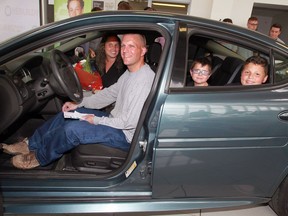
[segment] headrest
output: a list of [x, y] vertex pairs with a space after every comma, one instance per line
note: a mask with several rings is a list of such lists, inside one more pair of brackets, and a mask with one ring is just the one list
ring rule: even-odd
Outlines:
[[161, 56], [162, 51], [162, 47], [160, 43], [156, 42], [154, 42], [148, 47], [147, 56], [148, 64], [158, 64]]
[[231, 56], [227, 57], [226, 57], [223, 62], [221, 68], [225, 73], [233, 74], [233, 72], [237, 69], [238, 71], [244, 62], [243, 60], [233, 57], [229, 57]]

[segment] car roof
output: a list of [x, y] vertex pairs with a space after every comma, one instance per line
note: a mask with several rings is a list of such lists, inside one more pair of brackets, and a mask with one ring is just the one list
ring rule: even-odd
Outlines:
[[[69, 18], [41, 26], [26, 32], [0, 44], [0, 56], [10, 51], [11, 47], [13, 48], [16, 41], [20, 47], [32, 41], [34, 41], [44, 37], [47, 32], [58, 34], [57, 33], [70, 29], [75, 29], [75, 32], [80, 27], [103, 23], [103, 18], [106, 23], [114, 22], [115, 24], [120, 23], [125, 27], [125, 23], [129, 24], [146, 23], [146, 24], [151, 23], [157, 24], [158, 23], [175, 24], [179, 22], [187, 23], [187, 25], [203, 27], [203, 28], [216, 29], [219, 31], [228, 31], [236, 34], [241, 37], [241, 36], [249, 38], [252, 40], [258, 41], [272, 47], [276, 47], [288, 53], [288, 48], [287, 46], [276, 41], [263, 34], [235, 25], [233, 25], [210, 19], [180, 14], [156, 11], [157, 12], [149, 11], [135, 11], [102, 11], [86, 13], [78, 16]], [[147, 29], [143, 28], [141, 29], [144, 31]], [[140, 29], [142, 26], [139, 26], [139, 31]]]

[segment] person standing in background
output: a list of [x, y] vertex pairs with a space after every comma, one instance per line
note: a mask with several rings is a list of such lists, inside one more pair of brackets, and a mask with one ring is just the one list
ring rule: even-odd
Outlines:
[[[251, 16], [253, 17], [250, 17], [247, 21], [247, 28], [253, 31], [257, 31], [258, 25], [258, 19], [259, 18]], [[246, 59], [252, 56], [253, 56], [253, 52], [250, 50], [242, 47], [238, 47], [237, 52], [240, 55], [246, 58]]]
[[[232, 19], [228, 18], [225, 18], [225, 20], [224, 18], [222, 22], [229, 23], [233, 24], [233, 23]], [[221, 21], [221, 20], [220, 19], [220, 21]]]
[[118, 3], [118, 7], [117, 10], [133, 10], [130, 4], [128, 4], [130, 3], [125, 1], [121, 1]]
[[67, 5], [67, 6], [69, 17], [73, 17], [83, 14], [84, 10], [84, 0], [68, 0]]
[[247, 22], [247, 28], [251, 30], [257, 31], [258, 25], [258, 18], [257, 17], [253, 17], [253, 16], [249, 18]]
[[[238, 48], [236, 45], [230, 43], [222, 42], [220, 43], [223, 45], [234, 52], [236, 52]], [[232, 19], [228, 18], [226, 18], [221, 21], [229, 24], [233, 24], [233, 23]]]
[[103, 10], [99, 7], [93, 7], [91, 10], [91, 12], [101, 11]]
[[144, 10], [149, 11], [158, 11], [154, 8], [152, 7], [148, 7], [148, 6], [144, 8]]
[[279, 34], [280, 35], [282, 30], [282, 26], [280, 24], [276, 23], [272, 24], [274, 25], [271, 25], [269, 33], [269, 36], [274, 39], [280, 42], [284, 43], [284, 41], [279, 38]]

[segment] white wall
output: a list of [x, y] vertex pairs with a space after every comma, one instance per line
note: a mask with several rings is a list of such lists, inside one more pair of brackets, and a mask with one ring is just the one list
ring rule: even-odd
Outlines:
[[232, 19], [234, 24], [246, 27], [247, 20], [251, 15], [254, 3], [272, 4], [277, 5], [283, 5], [288, 6], [288, 0], [192, 0], [189, 9], [188, 14], [201, 17], [208, 18], [215, 20], [221, 20], [228, 17]]
[[0, 42], [18, 34], [36, 27], [40, 26], [40, 22], [39, 1], [37, 0], [25, 0], [25, 3], [23, 3], [23, 0], [1, 0], [0, 3]]
[[191, 0], [191, 2], [188, 9], [188, 14], [191, 15], [199, 17], [209, 18], [211, 17], [212, 7], [213, 0]]

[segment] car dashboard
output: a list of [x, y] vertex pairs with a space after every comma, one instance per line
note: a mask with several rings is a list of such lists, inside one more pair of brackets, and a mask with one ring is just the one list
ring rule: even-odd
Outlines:
[[29, 55], [21, 59], [17, 59], [17, 61], [10, 62], [0, 67], [0, 96], [2, 104], [1, 103], [0, 118], [1, 116], [0, 131], [1, 133], [11, 125], [21, 119], [23, 115], [36, 110], [44, 104], [47, 103], [49, 97], [53, 95], [53, 91], [48, 84], [48, 79], [50, 74], [49, 69], [49, 61], [40, 54], [36, 55], [33, 54], [33, 56]]

